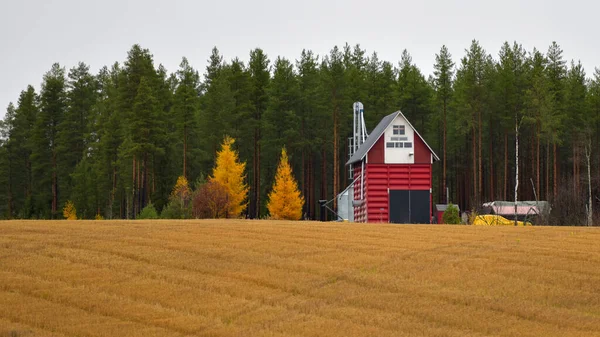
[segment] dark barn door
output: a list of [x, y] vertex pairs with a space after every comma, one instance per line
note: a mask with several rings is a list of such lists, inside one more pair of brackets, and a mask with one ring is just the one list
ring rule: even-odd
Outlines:
[[406, 190], [389, 190], [389, 223], [410, 223], [410, 191]]
[[398, 190], [389, 190], [389, 223], [399, 223], [426, 224], [430, 223], [430, 194], [428, 190], [420, 191]]
[[430, 224], [430, 194], [428, 190], [420, 190], [418, 191], [410, 191], [410, 223], [417, 224]]

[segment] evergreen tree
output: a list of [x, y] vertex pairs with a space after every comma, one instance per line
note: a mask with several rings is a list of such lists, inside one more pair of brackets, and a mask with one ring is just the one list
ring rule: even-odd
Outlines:
[[136, 195], [140, 208], [144, 208], [149, 201], [149, 175], [151, 168], [151, 158], [159, 149], [153, 139], [157, 126], [157, 116], [158, 112], [157, 107], [157, 102], [154, 96], [150, 80], [146, 77], [142, 77], [140, 83], [137, 96], [135, 98], [132, 117], [130, 121], [130, 127], [129, 132], [131, 136], [131, 152], [134, 162], [137, 163], [136, 182], [137, 186], [135, 190]]
[[[298, 71], [299, 95], [299, 100], [298, 115], [300, 119], [300, 135], [302, 151], [302, 178], [299, 180], [302, 187], [302, 194], [306, 197], [305, 212], [313, 220], [316, 216], [315, 206], [317, 202], [318, 165], [319, 153], [326, 145], [325, 140], [330, 132], [331, 128], [330, 120], [324, 107], [324, 93], [318, 61], [318, 56], [315, 56], [312, 51], [303, 50], [300, 59], [296, 64]], [[326, 169], [324, 163], [322, 169]]]
[[[234, 139], [252, 139], [254, 130], [252, 126], [246, 122], [253, 117], [253, 109], [250, 97], [251, 95], [251, 80], [249, 71], [242, 61], [235, 57], [228, 68], [227, 77], [232, 103], [229, 113], [231, 117], [231, 122], [230, 129], [224, 131], [229, 131]], [[238, 144], [239, 152], [241, 158], [252, 158], [254, 149], [252, 142], [245, 142]]]
[[57, 204], [62, 205], [69, 198], [73, 187], [71, 176], [80, 160], [88, 155], [88, 145], [91, 139], [89, 130], [90, 124], [90, 116], [97, 97], [97, 84], [94, 76], [89, 73], [89, 67], [83, 63], [80, 62], [77, 67], [72, 68], [69, 72], [67, 85], [68, 89], [66, 99], [66, 107], [63, 118], [57, 128], [57, 146], [56, 150], [58, 159], [57, 168], [58, 180], [59, 182], [58, 187], [61, 193]]
[[[327, 178], [325, 173], [326, 167], [326, 148], [322, 149], [322, 159], [323, 171], [321, 179], [321, 199], [328, 199], [337, 195], [340, 189], [340, 169], [342, 169], [340, 158], [340, 148], [346, 148], [346, 146], [341, 147], [340, 143], [345, 144], [346, 135], [340, 131], [345, 120], [342, 115], [348, 104], [346, 93], [347, 86], [344, 62], [344, 55], [336, 45], [324, 59], [321, 66], [322, 76], [324, 85], [326, 108], [332, 117], [331, 122], [332, 129], [331, 136], [331, 140], [333, 156], [332, 165], [333, 172], [332, 195], [328, 194]], [[337, 208], [337, 198], [333, 203], [334, 210]], [[325, 145], [329, 143], [328, 137], [324, 141]], [[349, 58], [348, 51], [345, 58]]]
[[253, 177], [250, 189], [251, 193], [248, 213], [251, 218], [259, 218], [262, 210], [261, 198], [266, 189], [261, 186], [261, 153], [262, 131], [262, 117], [266, 110], [269, 99], [267, 89], [269, 87], [270, 75], [269, 59], [262, 49], [257, 48], [250, 52], [249, 70], [250, 76], [250, 97], [253, 113], [251, 117], [247, 121], [248, 125], [253, 129], [253, 145], [254, 147], [252, 159], [252, 175]]
[[281, 150], [281, 157], [271, 192], [269, 195], [269, 199], [267, 207], [272, 218], [276, 219], [295, 220], [301, 219], [304, 200], [298, 188], [297, 182], [293, 175], [285, 147]]
[[[590, 128], [592, 120], [589, 116], [586, 101], [587, 92], [586, 81], [586, 74], [580, 62], [576, 64], [572, 61], [571, 66], [567, 73], [565, 93], [565, 103], [569, 108], [569, 113], [565, 115], [563, 122], [570, 135], [569, 139], [571, 150], [573, 185], [576, 196], [579, 192], [581, 183], [583, 179], [581, 176], [581, 165], [584, 155], [583, 150], [591, 138], [592, 129]], [[587, 181], [587, 174], [585, 179]]]
[[553, 180], [553, 197], [556, 198], [558, 190], [558, 178], [559, 174], [558, 169], [558, 146], [562, 141], [562, 120], [565, 115], [565, 82], [567, 73], [566, 62], [562, 57], [563, 51], [556, 42], [552, 42], [548, 50], [547, 55], [548, 63], [546, 68], [546, 72], [548, 77], [549, 91], [551, 98], [551, 112], [548, 119], [551, 119], [553, 127], [549, 131], [552, 135], [552, 146], [553, 170], [552, 174]]
[[299, 101], [299, 83], [291, 63], [287, 59], [277, 58], [274, 65], [274, 74], [268, 92], [270, 98], [263, 119], [264, 138], [263, 145], [263, 161], [265, 173], [269, 180], [274, 176], [277, 163], [275, 159], [282, 146], [286, 146], [294, 151], [300, 149], [300, 119], [297, 113]]
[[447, 170], [447, 121], [448, 107], [452, 96], [454, 68], [454, 62], [452, 61], [452, 57], [446, 46], [444, 45], [436, 56], [436, 62], [434, 66], [434, 78], [433, 83], [434, 85], [436, 105], [441, 113], [442, 127], [442, 156], [443, 166], [442, 171], [441, 200], [446, 201], [446, 188], [447, 184], [446, 180]]
[[525, 90], [524, 101], [524, 106], [527, 111], [526, 115], [531, 118], [534, 125], [535, 141], [535, 183], [536, 191], [547, 199], [549, 198], [549, 186], [541, 184], [542, 176], [548, 176], [542, 171], [541, 164], [549, 165], [547, 163], [543, 163], [541, 159], [541, 151], [542, 141], [549, 142], [553, 139], [551, 130], [555, 129], [554, 122], [551, 118], [551, 103], [548, 87], [548, 79], [545, 73], [545, 69], [547, 65], [547, 58], [535, 48], [529, 60], [531, 67], [529, 77], [529, 84]]
[[45, 73], [40, 98], [40, 110], [36, 118], [31, 141], [32, 145], [31, 160], [32, 164], [34, 211], [37, 218], [55, 218], [59, 216], [58, 164], [59, 160], [58, 153], [58, 127], [62, 120], [66, 107], [66, 89], [65, 70], [56, 62], [49, 72]]
[[7, 142], [12, 148], [11, 154], [16, 155], [12, 161], [17, 171], [11, 171], [11, 183], [14, 188], [12, 198], [14, 205], [15, 214], [22, 218], [31, 218], [33, 215], [32, 202], [33, 186], [32, 165], [31, 160], [33, 130], [38, 112], [39, 99], [32, 86], [28, 86], [26, 90], [21, 92], [15, 114], [13, 126], [9, 138]]
[[[158, 135], [154, 133], [160, 124], [157, 119], [159, 110], [162, 109], [155, 95], [158, 90], [159, 82], [158, 72], [154, 69], [152, 54], [147, 49], [143, 49], [138, 45], [134, 45], [129, 52], [124, 66], [117, 79], [118, 94], [115, 121], [124, 124], [120, 129], [122, 139], [118, 148], [117, 191], [120, 201], [119, 209], [122, 217], [135, 218], [148, 201], [148, 164], [152, 162], [151, 154], [158, 149], [154, 141]], [[140, 89], [143, 81], [144, 88]]]
[[177, 72], [177, 88], [175, 94], [175, 103], [174, 107], [177, 127], [182, 139], [183, 147], [182, 151], [183, 153], [183, 177], [187, 177], [188, 157], [190, 152], [193, 153], [193, 150], [189, 148], [190, 144], [197, 135], [197, 126], [199, 87], [200, 84], [198, 72], [193, 69], [189, 64], [187, 59], [183, 57], [180, 68]]
[[8, 106], [3, 120], [0, 121], [0, 182], [1, 186], [5, 186], [5, 193], [0, 193], [0, 218], [12, 219], [15, 213], [15, 202], [14, 198], [15, 192], [14, 171], [18, 168], [15, 161], [17, 160], [16, 154], [17, 150], [15, 146], [14, 142], [11, 138], [14, 128], [16, 109], [11, 101]]
[[[110, 69], [106, 67], [102, 68], [98, 76], [98, 83], [99, 87], [98, 98], [94, 108], [96, 112], [93, 122], [96, 139], [91, 145], [95, 155], [94, 170], [97, 177], [97, 188], [100, 201], [98, 213], [103, 214], [108, 219], [112, 219], [121, 204], [118, 193], [119, 171], [119, 148], [123, 140], [123, 126], [122, 111], [118, 110], [119, 98], [119, 78], [124, 75], [117, 62]], [[119, 217], [126, 216], [121, 211], [115, 215]], [[76, 190], [81, 188], [75, 186]]]
[[477, 41], [473, 41], [466, 55], [461, 61], [461, 65], [457, 72], [454, 103], [456, 112], [457, 131], [465, 137], [470, 130], [471, 157], [472, 161], [471, 171], [468, 174], [472, 177], [471, 194], [471, 199], [474, 203], [464, 202], [469, 207], [479, 204], [483, 194], [483, 188], [482, 184], [483, 178], [482, 142], [483, 124], [483, 115], [485, 107], [486, 72], [488, 63], [492, 61]]
[[[226, 65], [222, 64], [214, 74], [205, 73], [205, 78], [211, 77], [210, 84], [205, 88], [206, 92], [202, 99], [202, 114], [201, 121], [203, 125], [203, 136], [204, 142], [203, 147], [208, 151], [204, 158], [203, 171], [207, 171], [214, 163], [214, 155], [209, 155], [208, 153], [212, 154], [216, 153], [222, 140], [224, 135], [230, 131], [233, 117], [232, 112], [235, 107], [235, 103], [229, 80], [230, 68]], [[209, 68], [213, 66], [212, 63]]]

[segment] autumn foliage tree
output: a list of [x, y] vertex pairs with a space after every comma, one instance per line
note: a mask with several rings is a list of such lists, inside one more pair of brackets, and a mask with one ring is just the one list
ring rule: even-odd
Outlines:
[[280, 161], [271, 193], [269, 195], [269, 199], [267, 207], [272, 218], [278, 219], [295, 220], [301, 219], [302, 215], [302, 210], [304, 203], [304, 199], [299, 190], [298, 185], [293, 175], [292, 171], [285, 148], [282, 148], [281, 157]]
[[193, 199], [193, 216], [196, 218], [213, 219], [226, 217], [227, 208], [229, 200], [229, 194], [223, 185], [213, 180], [202, 185], [196, 192]]
[[70, 220], [77, 220], [77, 218], [76, 209], [74, 204], [72, 201], [68, 200], [65, 204], [64, 208], [63, 209], [63, 215], [65, 219]]
[[246, 163], [239, 161], [237, 152], [231, 148], [236, 140], [226, 135], [221, 147], [221, 150], [217, 152], [216, 165], [213, 170], [213, 173], [208, 182], [215, 182], [220, 184], [224, 187], [228, 194], [228, 199], [225, 210], [222, 216], [226, 218], [232, 218], [239, 217], [245, 209], [247, 205], [248, 186], [245, 182], [245, 169]]
[[188, 180], [183, 176], [179, 176], [169, 198], [169, 202], [166, 206], [161, 214], [161, 218], [169, 218], [182, 219], [189, 218], [191, 214], [189, 213], [191, 212], [190, 201], [192, 197], [192, 193], [189, 187]]

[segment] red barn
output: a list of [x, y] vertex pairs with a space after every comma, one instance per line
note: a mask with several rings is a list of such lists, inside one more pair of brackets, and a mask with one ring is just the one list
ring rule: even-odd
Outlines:
[[425, 223], [430, 223], [433, 212], [431, 192], [432, 184], [432, 163], [440, 159], [399, 110], [383, 118], [366, 140], [350, 158], [346, 165], [352, 165], [354, 174], [354, 221], [358, 222]]

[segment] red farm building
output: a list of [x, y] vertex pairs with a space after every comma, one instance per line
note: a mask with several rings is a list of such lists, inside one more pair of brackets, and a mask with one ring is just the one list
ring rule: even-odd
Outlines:
[[430, 223], [433, 212], [431, 192], [432, 184], [432, 163], [440, 159], [401, 112], [398, 111], [384, 117], [367, 138], [353, 154], [347, 163], [353, 170], [354, 179], [353, 188], [353, 218], [355, 222], [383, 223]]

